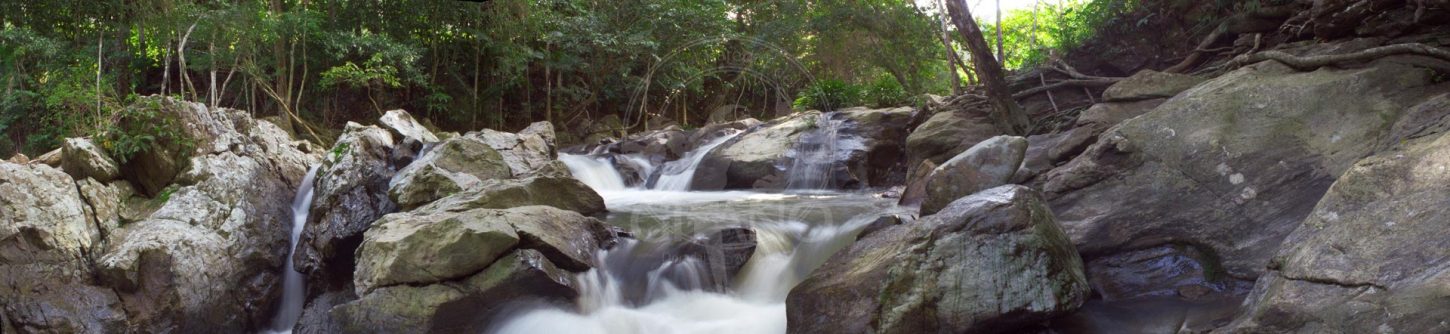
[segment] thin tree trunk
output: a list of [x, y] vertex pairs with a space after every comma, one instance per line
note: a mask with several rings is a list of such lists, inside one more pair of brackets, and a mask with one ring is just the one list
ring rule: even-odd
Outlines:
[[103, 67], [103, 56], [102, 52], [103, 48], [103, 34], [98, 34], [97, 67], [95, 86], [96, 102], [96, 115], [95, 122], [98, 129], [103, 124], [101, 93], [101, 82]]
[[989, 47], [969, 10], [963, 0], [947, 0], [947, 8], [950, 16], [962, 35], [968, 50], [971, 54], [979, 78], [985, 87], [988, 98], [997, 109], [995, 118], [1000, 128], [1005, 132], [1011, 134], [1025, 135], [1030, 127], [1030, 121], [1025, 113], [1013, 98], [1006, 81], [1005, 71], [992, 55]]
[[963, 92], [961, 85], [963, 79], [958, 71], [959, 68], [962, 72], [967, 72], [967, 68], [956, 52], [952, 44], [947, 26], [948, 24], [944, 16], [939, 23], [939, 36], [947, 54], [951, 73], [953, 80], [953, 94], [959, 94]]
[[997, 46], [998, 56], [997, 60], [1001, 63], [1005, 64], [1006, 60], [1005, 55], [1005, 51], [1003, 43], [1003, 28], [1000, 4], [1001, 0], [996, 0], [996, 30]]
[[185, 48], [190, 35], [196, 26], [197, 23], [193, 23], [187, 30], [180, 40], [177, 49], [178, 63], [178, 72], [182, 82], [182, 94], [184, 97], [189, 89], [191, 94], [190, 99], [194, 101], [198, 99], [195, 88], [187, 73], [185, 55]]
[[171, 62], [171, 50], [169, 38], [165, 43], [164, 52], [165, 50], [164, 62], [164, 66], [162, 87], [161, 91], [163, 96], [167, 95], [169, 92], [169, 81]]

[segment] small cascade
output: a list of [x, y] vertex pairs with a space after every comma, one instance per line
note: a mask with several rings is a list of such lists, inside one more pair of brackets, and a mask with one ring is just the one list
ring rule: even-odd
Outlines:
[[301, 183], [292, 205], [293, 215], [289, 251], [285, 260], [285, 268], [283, 274], [283, 293], [282, 302], [272, 322], [272, 326], [269, 333], [290, 333], [301, 315], [305, 297], [305, 282], [301, 274], [296, 270], [293, 259], [294, 253], [307, 220], [314, 193], [313, 188], [313, 183], [320, 166], [313, 166], [308, 172]]
[[688, 191], [699, 165], [709, 153], [717, 147], [738, 136], [742, 133], [736, 132], [712, 140], [685, 155], [681, 159], [667, 163], [662, 166], [662, 172], [657, 182], [652, 185], [651, 189], [669, 191]]
[[624, 180], [608, 157], [596, 157], [581, 155], [560, 154], [558, 159], [566, 165], [574, 177], [597, 191], [616, 190], [622, 190], [627, 189]]
[[579, 313], [561, 309], [545, 309], [535, 310], [502, 324], [495, 332], [504, 334], [573, 332], [588, 333], [785, 333], [785, 303], [788, 292], [810, 272], [827, 260], [831, 254], [849, 244], [860, 230], [874, 220], [875, 215], [862, 215], [838, 225], [813, 226], [796, 220], [756, 224], [758, 243], [756, 251], [740, 274], [741, 279], [728, 291], [711, 291], [705, 283], [715, 279], [699, 259], [670, 252], [671, 247], [651, 247], [652, 240], [625, 240], [613, 249], [599, 252], [596, 258], [601, 267], [576, 275], [581, 294], [578, 301]]
[[785, 189], [798, 190], [831, 189], [840, 185], [834, 184], [833, 167], [840, 158], [838, 154], [838, 140], [845, 121], [843, 117], [835, 117], [836, 112], [821, 113], [814, 122], [814, 129], [800, 135], [788, 156], [792, 158], [792, 162], [786, 172], [787, 185]]
[[[644, 180], [634, 188], [667, 191], [688, 191], [696, 170], [708, 154], [717, 147], [738, 136], [741, 132], [735, 132], [709, 141], [698, 148], [685, 154], [681, 159], [665, 163], [657, 167], [650, 163], [649, 159], [639, 154], [621, 155], [592, 154], [585, 155], [560, 154], [559, 158], [576, 178], [597, 191], [608, 191], [625, 190], [629, 188], [620, 167], [633, 169]], [[658, 176], [652, 176], [658, 171]]]

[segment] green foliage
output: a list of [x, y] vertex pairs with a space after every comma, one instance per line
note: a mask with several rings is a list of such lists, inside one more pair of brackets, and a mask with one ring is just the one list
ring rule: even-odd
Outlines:
[[336, 161], [341, 158], [341, 155], [349, 150], [350, 146], [347, 142], [340, 142], [332, 148], [329, 152], [331, 157], [330, 161]]
[[799, 110], [812, 110], [829, 111], [862, 104], [863, 90], [860, 86], [837, 80], [827, 79], [816, 82], [805, 88], [794, 102], [793, 107]]
[[[1146, 21], [1118, 22], [1123, 14], [1131, 11], [1139, 6], [1141, 0], [1067, 0], [1056, 3], [1043, 2], [1034, 10], [1030, 9], [1014, 10], [1004, 14], [1001, 23], [1006, 60], [1003, 65], [1008, 68], [1020, 68], [1040, 64], [1055, 53], [1060, 54], [1080, 45], [1096, 35], [1101, 30], [1111, 25], [1132, 24], [1142, 25]], [[996, 48], [995, 38], [998, 27], [982, 19], [982, 30], [992, 47]]]
[[908, 105], [910, 101], [910, 97], [901, 85], [894, 78], [883, 76], [868, 85], [864, 87], [864, 96], [863, 101], [870, 106], [878, 108]]
[[[548, 117], [564, 129], [607, 116], [619, 117], [626, 126], [636, 126], [648, 116], [667, 116], [686, 126], [700, 125], [711, 110], [730, 103], [763, 113], [801, 94], [815, 77], [840, 78], [870, 97], [853, 97], [846, 104], [898, 102], [898, 88], [908, 94], [945, 92], [951, 72], [946, 65], [933, 11], [916, 8], [913, 2], [886, 0], [820, 1], [688, 0], [630, 1], [564, 0], [425, 1], [207, 1], [0, 1], [0, 59], [0, 79], [6, 90], [0, 101], [0, 155], [21, 146], [28, 152], [46, 152], [64, 137], [94, 135], [109, 129], [121, 96], [166, 94], [249, 111], [263, 117], [291, 112], [311, 123], [337, 127], [349, 121], [372, 121], [376, 109], [404, 108], [449, 130], [473, 130], [481, 127], [514, 128]], [[158, 138], [119, 136], [122, 151], [132, 151]], [[878, 85], [881, 77], [895, 78], [898, 87]], [[99, 93], [95, 81], [96, 69], [103, 69]], [[829, 96], [818, 87], [814, 95]]]
[[321, 85], [325, 87], [342, 86], [349, 86], [361, 88], [379, 87], [396, 88], [403, 86], [398, 77], [398, 70], [394, 66], [383, 64], [381, 54], [375, 54], [360, 67], [349, 60], [341, 65], [329, 69], [321, 73]]
[[144, 152], [160, 151], [178, 153], [191, 151], [195, 144], [192, 139], [183, 132], [183, 126], [177, 118], [176, 106], [169, 104], [158, 98], [139, 98], [135, 102], [120, 110], [110, 124], [100, 135], [100, 145], [116, 162], [125, 163], [139, 153]]
[[175, 184], [165, 188], [158, 194], [157, 199], [160, 203], [168, 202], [171, 196], [176, 190]]

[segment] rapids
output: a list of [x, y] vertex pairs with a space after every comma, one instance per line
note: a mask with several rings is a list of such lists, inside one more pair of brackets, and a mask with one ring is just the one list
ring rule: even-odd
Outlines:
[[[520, 312], [492, 329], [497, 333], [784, 333], [786, 329], [786, 297], [790, 290], [837, 251], [849, 245], [859, 231], [882, 216], [900, 213], [893, 201], [865, 193], [825, 191], [770, 193], [747, 191], [700, 192], [687, 191], [689, 180], [705, 154], [735, 135], [715, 139], [664, 167], [678, 170], [661, 177], [655, 190], [647, 187], [625, 188], [608, 156], [560, 156], [576, 177], [600, 193], [610, 210], [606, 222], [632, 232], [635, 237], [597, 255], [598, 267], [575, 277], [582, 294], [573, 309], [544, 307]], [[680, 245], [706, 238], [710, 233], [740, 226], [754, 230], [756, 237], [754, 254], [736, 276], [726, 277], [701, 259], [682, 253]]]

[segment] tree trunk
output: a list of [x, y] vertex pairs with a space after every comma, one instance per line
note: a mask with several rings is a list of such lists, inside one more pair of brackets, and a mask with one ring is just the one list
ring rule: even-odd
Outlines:
[[995, 26], [998, 57], [997, 58], [998, 62], [1005, 63], [1006, 60], [1005, 55], [1005, 51], [1003, 43], [1003, 25], [1001, 19], [1001, 15], [1000, 0], [996, 0], [996, 21]]
[[[273, 44], [272, 57], [274, 57], [274, 74], [271, 79], [271, 90], [276, 93], [274, 97], [278, 97], [279, 113], [284, 112], [291, 113], [291, 95], [287, 68], [289, 68], [288, 59], [287, 41], [288, 37], [284, 35], [279, 37]], [[284, 10], [283, 4], [282, 0], [270, 0], [268, 2], [270, 11], [275, 15], [282, 15]], [[294, 129], [298, 124], [294, 121], [292, 125]], [[282, 117], [282, 119], [290, 119], [287, 117]]]
[[940, 32], [939, 37], [944, 47], [948, 57], [949, 67], [953, 80], [953, 94], [959, 94], [964, 91], [961, 86], [963, 79], [957, 69], [961, 69], [963, 73], [967, 72], [967, 68], [963, 61], [958, 57], [957, 53], [952, 44], [947, 25], [947, 21], [943, 18], [939, 24]]
[[1006, 82], [1005, 71], [992, 54], [991, 50], [977, 24], [963, 0], [947, 0], [948, 13], [962, 35], [975, 67], [980, 81], [985, 87], [988, 98], [997, 110], [993, 117], [999, 127], [1005, 132], [1010, 134], [1025, 135], [1030, 127], [1030, 121], [1024, 111], [1013, 99]]

